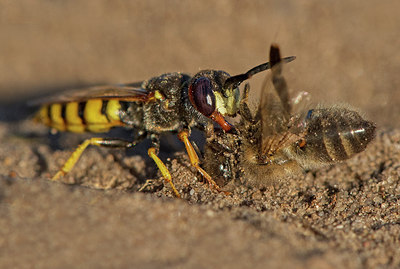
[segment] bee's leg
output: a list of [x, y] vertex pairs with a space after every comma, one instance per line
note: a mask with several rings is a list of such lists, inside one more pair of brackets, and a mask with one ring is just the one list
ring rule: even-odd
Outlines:
[[197, 154], [196, 153], [194, 148], [188, 138], [188, 131], [184, 130], [178, 133], [179, 138], [184, 144], [190, 160], [192, 166], [194, 166], [197, 170], [208, 182], [211, 185], [216, 189], [220, 191], [219, 187], [211, 177], [208, 173], [199, 166], [199, 159]]
[[214, 124], [212, 122], [208, 122], [205, 127], [205, 132], [207, 140], [208, 139], [214, 139], [215, 135], [214, 128]]
[[148, 155], [153, 159], [163, 176], [164, 180], [168, 182], [173, 190], [174, 194], [179, 198], [180, 198], [180, 194], [179, 193], [173, 184], [171, 175], [168, 169], [165, 165], [157, 155], [159, 150], [160, 143], [159, 141], [159, 137], [155, 135], [152, 135], [151, 140], [152, 138], [152, 144], [153, 146], [148, 149]]
[[118, 147], [129, 148], [135, 146], [137, 142], [131, 142], [119, 139], [99, 138], [91, 138], [86, 140], [81, 144], [77, 148], [71, 155], [64, 165], [52, 178], [53, 181], [57, 180], [61, 177], [70, 172], [76, 163], [79, 159], [85, 149], [90, 145], [100, 146], [107, 147]]
[[249, 122], [254, 123], [256, 122], [256, 119], [253, 117], [248, 104], [248, 99], [249, 95], [250, 87], [248, 83], [246, 83], [244, 88], [243, 95], [240, 102], [240, 106], [239, 108], [240, 114], [245, 120]]

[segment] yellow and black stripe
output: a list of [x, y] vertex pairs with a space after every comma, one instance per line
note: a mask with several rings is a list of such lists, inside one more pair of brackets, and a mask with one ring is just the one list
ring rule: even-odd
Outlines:
[[36, 116], [36, 120], [50, 127], [60, 131], [68, 131], [77, 133], [88, 132], [107, 132], [112, 128], [118, 126], [123, 126], [125, 125], [120, 118], [122, 106], [119, 100], [90, 99], [82, 102], [72, 102], [51, 104], [42, 106]]

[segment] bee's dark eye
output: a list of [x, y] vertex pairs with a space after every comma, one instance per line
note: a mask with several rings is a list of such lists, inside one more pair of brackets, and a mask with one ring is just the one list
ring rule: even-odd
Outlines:
[[189, 99], [199, 112], [206, 116], [210, 116], [215, 110], [215, 96], [212, 90], [212, 86], [210, 80], [204, 77], [201, 77], [192, 84], [189, 89]]
[[307, 120], [312, 119], [310, 118], [314, 115], [312, 115], [313, 113], [313, 109], [311, 109], [307, 112], [306, 119]]

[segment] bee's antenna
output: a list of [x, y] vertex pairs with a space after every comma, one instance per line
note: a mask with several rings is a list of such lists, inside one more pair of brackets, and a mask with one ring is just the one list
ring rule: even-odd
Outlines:
[[[232, 88], [236, 88], [237, 87], [244, 81], [250, 78], [254, 75], [263, 71], [267, 70], [271, 68], [271, 64], [270, 62], [266, 62], [253, 68], [246, 72], [246, 73], [233, 76], [227, 79], [224, 84], [224, 89]], [[291, 56], [282, 59], [283, 62], [288, 63], [296, 59], [296, 56]]]

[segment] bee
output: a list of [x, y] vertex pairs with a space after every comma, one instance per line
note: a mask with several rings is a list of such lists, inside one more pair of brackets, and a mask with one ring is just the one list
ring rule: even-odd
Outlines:
[[[266, 62], [251, 69], [245, 73], [234, 76], [230, 76], [227, 72], [218, 70], [204, 70], [199, 72], [192, 77], [179, 72], [163, 74], [143, 82], [120, 85], [99, 86], [67, 92], [56, 96], [43, 98], [30, 104], [41, 106], [35, 118], [37, 122], [42, 123], [55, 130], [79, 133], [87, 132], [98, 133], [108, 132], [111, 128], [124, 127], [132, 130], [136, 136], [133, 142], [120, 139], [93, 137], [80, 144], [63, 166], [51, 179], [56, 180], [70, 172], [86, 148], [90, 145], [105, 147], [131, 148], [145, 138], [151, 138], [152, 145], [148, 150], [148, 154], [155, 162], [166, 182], [168, 182], [176, 196], [180, 196], [172, 181], [170, 173], [165, 165], [157, 155], [160, 147], [160, 135], [166, 132], [175, 132], [184, 144], [192, 166], [214, 187], [219, 189], [211, 177], [200, 167], [198, 155], [189, 139], [191, 128], [198, 128], [204, 130], [211, 124], [215, 123], [225, 132], [234, 132], [234, 127], [226, 120], [224, 116], [235, 116], [239, 111], [240, 96], [239, 91], [239, 84], [254, 75], [270, 68], [270, 64]], [[286, 57], [285, 61], [291, 61], [295, 57]]]
[[282, 73], [283, 66], [279, 47], [273, 44], [270, 50], [271, 80], [267, 79], [264, 83], [259, 104], [254, 116], [248, 105], [249, 85], [246, 85], [239, 106], [241, 120], [237, 125], [237, 134], [216, 132], [207, 138], [207, 143], [205, 149], [205, 169], [216, 179], [219, 184], [223, 184], [233, 179], [244, 178], [249, 185], [260, 188], [264, 188], [276, 180], [300, 175], [304, 170], [313, 169], [349, 159], [357, 153], [364, 151], [375, 136], [375, 124], [366, 120], [357, 112], [343, 105], [336, 105], [327, 107], [321, 106], [306, 110], [305, 113], [294, 113], [293, 102], [290, 98], [286, 81]]

